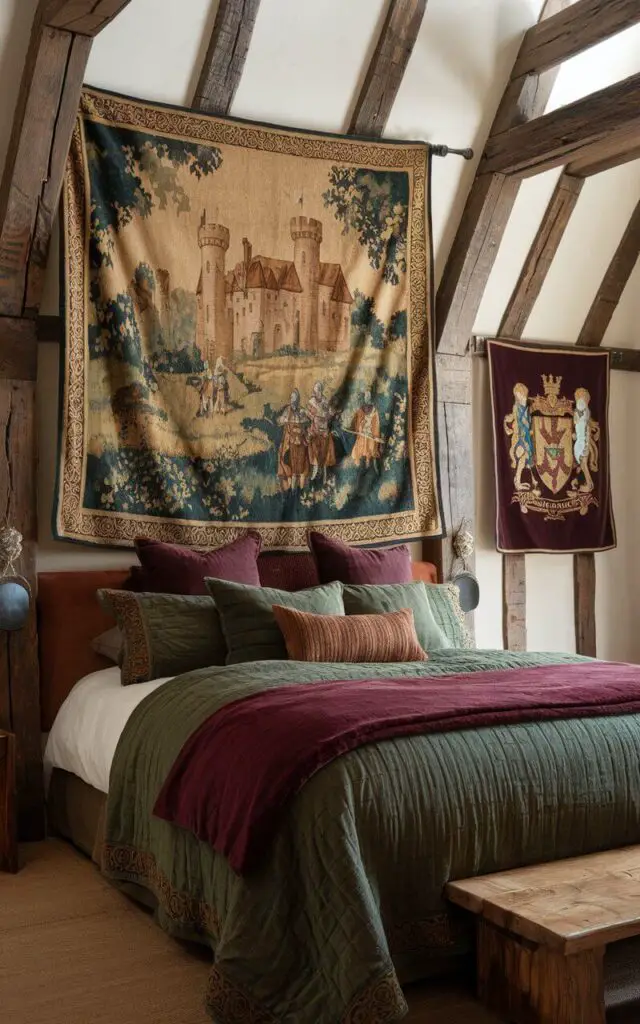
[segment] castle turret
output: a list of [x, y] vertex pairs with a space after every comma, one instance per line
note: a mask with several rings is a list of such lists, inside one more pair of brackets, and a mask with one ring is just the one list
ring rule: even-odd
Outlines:
[[226, 312], [225, 277], [225, 255], [229, 246], [230, 236], [228, 228], [220, 224], [206, 223], [206, 211], [203, 211], [200, 227], [198, 231], [198, 243], [201, 250], [202, 262], [202, 314], [203, 358], [207, 360], [211, 369], [215, 363], [215, 358], [219, 356], [227, 357], [231, 355], [232, 349], [231, 331]]
[[318, 348], [318, 317], [320, 258], [320, 245], [322, 241], [322, 224], [317, 220], [303, 216], [292, 217], [290, 224], [292, 238], [294, 242], [294, 264], [302, 290], [300, 297], [299, 339], [298, 344], [301, 349], [314, 350]]

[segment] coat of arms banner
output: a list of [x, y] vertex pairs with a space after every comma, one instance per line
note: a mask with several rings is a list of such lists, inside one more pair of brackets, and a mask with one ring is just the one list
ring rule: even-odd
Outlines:
[[608, 417], [609, 353], [601, 350], [557, 349], [490, 340], [488, 344], [492, 402], [496, 477], [496, 512], [497, 550], [504, 552], [591, 552], [615, 547], [616, 541], [610, 491]]
[[204, 547], [220, 545], [248, 527], [260, 529], [266, 548], [302, 547], [310, 525], [355, 544], [373, 544], [440, 534], [432, 363], [432, 263], [428, 216], [430, 152], [425, 143], [376, 141], [275, 128], [156, 105], [90, 89], [84, 91], [64, 185], [66, 344], [63, 365], [60, 460], [55, 535], [90, 543], [129, 546], [138, 535]]

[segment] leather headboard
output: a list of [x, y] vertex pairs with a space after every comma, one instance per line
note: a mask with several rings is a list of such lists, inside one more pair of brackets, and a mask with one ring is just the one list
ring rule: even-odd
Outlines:
[[[123, 586], [129, 570], [111, 571], [49, 572], [39, 573], [37, 601], [40, 669], [41, 721], [43, 731], [50, 729], [58, 710], [74, 684], [85, 675], [111, 665], [109, 661], [92, 650], [90, 641], [115, 623], [101, 608], [96, 598], [96, 591], [101, 588], [119, 589]], [[308, 566], [298, 555], [279, 555], [268, 554], [260, 556], [259, 567], [263, 584], [298, 590], [313, 581], [307, 580]], [[437, 583], [437, 569], [431, 562], [413, 562], [413, 579]], [[280, 561], [287, 567], [281, 571], [275, 562]]]

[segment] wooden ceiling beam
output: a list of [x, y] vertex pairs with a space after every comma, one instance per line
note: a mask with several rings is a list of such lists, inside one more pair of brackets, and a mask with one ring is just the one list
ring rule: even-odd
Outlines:
[[197, 109], [214, 114], [228, 114], [241, 78], [261, 0], [220, 0], [208, 49], [195, 91], [193, 106]]
[[567, 172], [573, 176], [585, 178], [609, 170], [640, 158], [640, 139], [635, 131], [629, 136], [620, 135], [587, 148], [581, 152], [579, 157], [568, 164], [566, 168]]
[[[438, 290], [436, 302], [436, 334], [438, 350], [462, 355], [467, 348], [483, 294], [520, 187], [520, 180], [499, 174], [479, 174], [472, 185]], [[540, 77], [530, 76], [524, 88], [520, 85], [507, 87], [497, 112], [490, 134], [490, 139], [514, 125], [528, 122], [543, 114], [557, 75], [557, 69], [552, 69]], [[568, 5], [569, 0], [547, 0], [541, 14], [542, 21], [552, 17]]]
[[536, 301], [539, 295], [579, 197], [584, 181], [563, 173], [557, 183], [550, 201], [543, 216], [539, 229], [528, 253], [520, 276], [508, 304], [499, 327], [499, 335], [521, 338]]
[[512, 72], [512, 79], [542, 72], [560, 64], [612, 36], [640, 22], [640, 5], [637, 0], [579, 0], [568, 7], [534, 26], [526, 34]]
[[377, 137], [382, 135], [403, 77], [421, 25], [428, 0], [390, 0], [384, 23], [351, 117], [348, 133]]
[[501, 173], [507, 175], [530, 176], [579, 158], [587, 148], [597, 144], [612, 145], [620, 138], [634, 138], [636, 145], [640, 140], [640, 72], [527, 123], [512, 128], [490, 138], [480, 163], [479, 173]]
[[599, 346], [603, 340], [610, 322], [640, 255], [640, 203], [639, 201], [608, 268], [596, 296], [588, 313], [578, 339], [578, 345], [592, 347]]
[[129, 4], [131, 0], [46, 0], [41, 4], [40, 15], [43, 24], [59, 29], [92, 37], [96, 35], [108, 24]]

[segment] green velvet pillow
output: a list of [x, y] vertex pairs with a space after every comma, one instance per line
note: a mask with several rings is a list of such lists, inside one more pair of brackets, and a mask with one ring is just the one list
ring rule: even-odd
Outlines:
[[346, 615], [363, 614], [379, 614], [398, 611], [406, 607], [413, 611], [416, 632], [420, 645], [426, 652], [451, 647], [452, 643], [437, 623], [434, 617], [424, 583], [420, 582], [414, 582], [403, 584], [367, 585], [344, 585], [343, 596]]
[[466, 626], [465, 616], [460, 605], [458, 588], [453, 583], [439, 584], [433, 584], [425, 583], [424, 586], [435, 621], [449, 641], [451, 647], [470, 649], [474, 647], [473, 640]]
[[226, 645], [214, 601], [208, 596], [138, 593], [116, 590], [98, 590], [98, 597], [103, 607], [115, 617], [123, 637], [121, 664], [121, 679], [123, 686], [166, 676], [171, 677], [200, 668], [225, 665]]
[[333, 583], [293, 592], [270, 588], [245, 585], [205, 577], [205, 582], [218, 610], [228, 650], [226, 664], [265, 660], [284, 660], [288, 658], [285, 642], [272, 610], [274, 604], [304, 612], [335, 615], [344, 615], [341, 583]]

